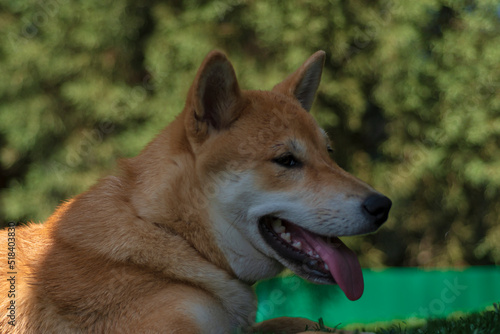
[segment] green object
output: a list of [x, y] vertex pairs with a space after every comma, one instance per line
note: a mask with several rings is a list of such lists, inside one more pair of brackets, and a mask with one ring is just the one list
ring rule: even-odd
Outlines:
[[353, 302], [348, 300], [337, 286], [314, 285], [295, 276], [281, 277], [258, 283], [256, 287], [259, 303], [257, 314], [257, 322], [281, 316], [303, 317], [315, 320], [322, 317], [326, 325], [331, 326], [359, 323], [370, 323], [412, 318], [441, 318], [458, 311], [466, 312], [482, 310], [500, 300], [500, 266], [492, 267], [471, 267], [464, 270], [430, 271], [413, 268], [394, 268], [381, 271], [364, 270], [365, 288], [364, 295], [357, 301]]

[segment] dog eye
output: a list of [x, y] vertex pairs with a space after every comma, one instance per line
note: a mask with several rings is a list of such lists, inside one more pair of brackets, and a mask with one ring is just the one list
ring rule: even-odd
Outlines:
[[334, 153], [334, 149], [329, 145], [327, 145], [327, 150], [330, 154]]
[[295, 158], [293, 154], [289, 153], [286, 153], [274, 159], [272, 161], [284, 167], [290, 168], [291, 167], [297, 167], [301, 164], [299, 160]]

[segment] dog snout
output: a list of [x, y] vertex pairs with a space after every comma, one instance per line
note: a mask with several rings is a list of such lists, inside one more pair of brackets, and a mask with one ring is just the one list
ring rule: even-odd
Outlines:
[[377, 226], [380, 226], [387, 220], [390, 209], [392, 205], [392, 201], [388, 198], [380, 194], [372, 194], [366, 198], [362, 205], [364, 211], [373, 221]]

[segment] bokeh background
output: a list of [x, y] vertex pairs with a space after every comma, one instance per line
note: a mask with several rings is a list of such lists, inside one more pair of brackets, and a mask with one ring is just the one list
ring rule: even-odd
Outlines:
[[500, 263], [500, 7], [498, 0], [440, 1], [353, 0], [275, 1], [239, 0], [232, 1], [30, 0], [0, 0], [0, 224], [10, 221], [44, 221], [61, 201], [83, 191], [115, 168], [117, 159], [133, 156], [182, 110], [186, 93], [203, 58], [212, 49], [225, 50], [234, 65], [242, 87], [248, 89], [270, 89], [318, 49], [327, 51], [326, 66], [312, 113], [335, 141], [336, 159], [340, 165], [391, 197], [394, 203], [389, 221], [377, 234], [347, 240], [359, 255], [363, 266], [376, 268], [390, 266], [451, 267]]

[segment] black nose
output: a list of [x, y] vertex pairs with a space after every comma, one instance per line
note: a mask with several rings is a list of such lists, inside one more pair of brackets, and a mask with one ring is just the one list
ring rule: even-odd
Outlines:
[[387, 219], [389, 211], [392, 205], [392, 203], [390, 199], [382, 195], [378, 194], [373, 194], [366, 198], [362, 205], [367, 214], [374, 219], [374, 223], [378, 226], [382, 225]]

